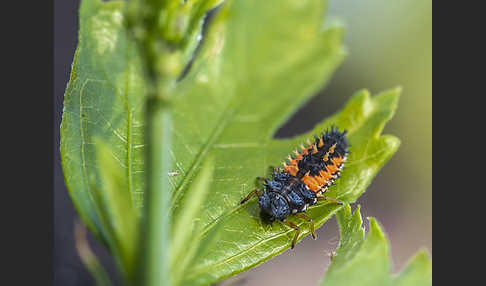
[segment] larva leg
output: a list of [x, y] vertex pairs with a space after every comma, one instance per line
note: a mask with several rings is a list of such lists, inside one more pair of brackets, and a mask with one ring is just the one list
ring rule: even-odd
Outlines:
[[260, 190], [256, 189], [254, 190], [248, 194], [246, 198], [241, 201], [240, 204], [243, 204], [249, 200], [253, 195], [257, 195], [257, 196], [259, 195], [258, 192]]
[[296, 232], [292, 241], [291, 248], [292, 249], [293, 249], [296, 243], [297, 238], [298, 238], [300, 232], [300, 228], [296, 225], [293, 223], [289, 221], [284, 221], [283, 223], [288, 226], [296, 230]]
[[329, 197], [323, 196], [319, 196], [317, 197], [318, 201], [323, 200], [325, 200], [336, 203], [340, 205], [343, 205], [343, 202], [340, 201]]
[[309, 222], [310, 226], [310, 229], [313, 239], [317, 239], [317, 236], [316, 236], [314, 224], [312, 218], [307, 215], [308, 214], [302, 213], [297, 213], [296, 216]]

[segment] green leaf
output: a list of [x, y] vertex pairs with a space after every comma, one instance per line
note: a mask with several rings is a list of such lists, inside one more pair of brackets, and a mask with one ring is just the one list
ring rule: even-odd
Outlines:
[[396, 285], [404, 286], [427, 285], [432, 285], [432, 267], [430, 259], [425, 250], [421, 250], [397, 276], [393, 277], [391, 273], [391, 263], [389, 255], [389, 243], [379, 224], [374, 218], [370, 218], [370, 229], [366, 238], [365, 238], [359, 205], [352, 215], [350, 205], [348, 205], [337, 213], [337, 219], [340, 229], [340, 244], [333, 258], [322, 283], [323, 286], [360, 285], [364, 286], [368, 285], [372, 286], [377, 285], [387, 286]]
[[[349, 203], [355, 201], [364, 191], [376, 173], [398, 148], [399, 141], [391, 136], [380, 136], [383, 125], [391, 116], [395, 107], [398, 90], [392, 90], [371, 98], [365, 90], [354, 96], [343, 110], [317, 126], [305, 135], [286, 140], [269, 139], [265, 144], [251, 146], [247, 143], [216, 143], [210, 152], [216, 154], [216, 171], [212, 189], [213, 199], [207, 203], [200, 219], [207, 222], [202, 234], [204, 236], [218, 226], [218, 238], [199, 254], [194, 262], [194, 268], [187, 276], [187, 284], [204, 284], [213, 282], [230, 275], [238, 273], [254, 266], [280, 253], [289, 247], [293, 234], [293, 230], [280, 224], [263, 225], [259, 217], [259, 209], [255, 200], [241, 207], [238, 203], [255, 185], [254, 178], [265, 173], [269, 165], [277, 166], [287, 153], [307, 138], [324, 130], [332, 124], [349, 130], [349, 140], [351, 145], [349, 159], [336, 185], [329, 190], [329, 196]], [[309, 208], [308, 212], [318, 228], [341, 207], [331, 203], [322, 203]], [[293, 221], [303, 230], [299, 240], [309, 233], [308, 225], [298, 220]]]
[[[311, 132], [289, 139], [274, 139], [273, 135], [280, 126], [321, 88], [345, 57], [342, 45], [342, 28], [338, 25], [324, 24], [326, 4], [323, 0], [296, 1], [292, 0], [234, 0], [225, 2], [209, 24], [202, 45], [189, 73], [172, 91], [173, 136], [171, 154], [178, 176], [171, 177], [173, 217], [180, 217], [194, 196], [194, 181], [208, 157], [214, 158], [214, 172], [210, 185], [209, 198], [204, 201], [195, 217], [201, 230], [196, 235], [200, 246], [188, 266], [183, 283], [189, 285], [209, 284], [248, 269], [288, 249], [294, 231], [280, 224], [262, 225], [256, 200], [240, 207], [240, 200], [256, 187], [255, 177], [268, 175], [269, 166], [279, 166], [289, 153], [307, 139], [333, 125], [348, 130], [351, 151], [341, 177], [328, 195], [351, 204], [361, 195], [379, 170], [398, 148], [400, 142], [396, 137], [380, 135], [385, 123], [392, 117], [398, 101], [399, 89], [388, 90], [372, 98], [366, 90], [356, 93], [342, 110], [314, 127]], [[114, 1], [105, 3], [98, 0], [84, 0], [81, 7], [79, 41], [66, 94], [61, 133], [61, 154], [66, 183], [74, 203], [82, 219], [95, 234], [108, 245], [113, 245], [103, 219], [107, 210], [99, 210], [93, 190], [105, 191], [96, 156], [94, 137], [99, 138], [109, 146], [110, 154], [123, 171], [123, 179], [138, 214], [143, 203], [144, 181], [144, 135], [146, 86], [139, 53], [123, 25], [123, 2]], [[341, 208], [331, 203], [321, 203], [310, 208], [309, 213], [318, 228]], [[307, 225], [295, 220], [302, 230], [299, 240], [309, 233]]]
[[100, 168], [96, 156], [96, 147], [94, 138], [98, 138], [109, 146], [111, 156], [123, 170], [122, 183], [127, 186], [132, 202], [138, 207], [140, 206], [144, 185], [143, 165], [144, 147], [144, 104], [145, 87], [140, 60], [135, 45], [128, 41], [123, 25], [122, 2], [111, 2], [103, 3], [97, 0], [84, 0], [81, 5], [80, 20], [79, 43], [75, 54], [69, 83], [65, 95], [61, 131], [61, 156], [66, 185], [76, 208], [83, 221], [96, 236], [106, 243], [108, 239], [106, 231], [94, 209], [95, 205], [93, 195], [94, 189], [104, 190], [101, 179]]
[[108, 232], [110, 241], [110, 249], [118, 263], [128, 281], [134, 279], [135, 275], [136, 248], [139, 231], [139, 218], [135, 209], [132, 204], [131, 197], [124, 177], [124, 173], [122, 168], [114, 158], [111, 150], [104, 142], [99, 139], [95, 138], [95, 143], [97, 154], [97, 160], [103, 185], [103, 189], [96, 189], [95, 197], [99, 198], [98, 208], [98, 213], [103, 213], [104, 222], [104, 230]]
[[415, 256], [411, 258], [407, 265], [399, 274], [393, 281], [394, 285], [399, 286], [406, 286], [410, 285], [419, 286], [425, 286], [432, 285], [432, 263], [427, 251], [425, 249], [421, 249]]
[[201, 232], [201, 226], [198, 220], [198, 215], [207, 197], [210, 187], [211, 176], [214, 170], [213, 160], [207, 160], [196, 180], [192, 189], [191, 187], [191, 197], [183, 207], [183, 211], [180, 212], [180, 216], [173, 218], [173, 233], [170, 250], [171, 250], [171, 273], [173, 277], [174, 285], [178, 285], [182, 282], [184, 274], [188, 269], [187, 268], [199, 248], [201, 243], [200, 236], [196, 235]]
[[144, 161], [145, 83], [142, 73], [141, 61], [134, 44], [128, 41], [127, 34], [123, 27], [122, 2], [103, 2], [96, 0], [81, 1], [79, 41], [74, 58], [70, 80], [65, 93], [63, 115], [61, 127], [61, 159], [66, 184], [75, 207], [83, 221], [89, 228], [109, 249], [127, 280], [132, 279], [135, 271], [136, 245], [141, 199], [144, 188], [144, 180], [143, 165]]

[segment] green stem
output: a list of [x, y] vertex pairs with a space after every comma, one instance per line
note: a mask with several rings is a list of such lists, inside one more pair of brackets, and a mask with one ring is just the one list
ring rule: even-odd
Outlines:
[[147, 162], [147, 188], [145, 204], [145, 235], [143, 247], [144, 249], [144, 274], [143, 281], [145, 286], [171, 285], [169, 273], [169, 256], [168, 249], [170, 224], [169, 217], [169, 205], [170, 201], [169, 178], [168, 174], [172, 164], [170, 153], [172, 130], [172, 116], [167, 102], [156, 96], [150, 96], [147, 102], [147, 123], [146, 132], [148, 147], [146, 162]]

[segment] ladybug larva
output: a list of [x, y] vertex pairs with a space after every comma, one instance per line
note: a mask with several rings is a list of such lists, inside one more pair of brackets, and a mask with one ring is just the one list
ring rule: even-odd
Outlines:
[[342, 204], [341, 202], [323, 195], [334, 183], [339, 177], [348, 153], [348, 145], [346, 137], [346, 131], [341, 132], [333, 127], [315, 139], [313, 143], [309, 141], [307, 147], [301, 146], [301, 152], [294, 151], [295, 156], [288, 156], [289, 163], [283, 163], [284, 168], [273, 169], [272, 179], [258, 178], [264, 181], [264, 186], [262, 190], [256, 189], [249, 193], [246, 198], [242, 200], [241, 204], [247, 202], [253, 195], [257, 195], [262, 218], [269, 223], [278, 220], [296, 230], [291, 246], [293, 249], [301, 229], [291, 222], [285, 219], [292, 214], [309, 222], [312, 235], [316, 240], [315, 228], [312, 219], [305, 213], [308, 207], [314, 204], [319, 200], [327, 200], [335, 203]]

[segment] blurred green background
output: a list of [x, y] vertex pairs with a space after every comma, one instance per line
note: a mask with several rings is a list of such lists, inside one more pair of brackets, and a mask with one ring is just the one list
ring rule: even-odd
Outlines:
[[[386, 125], [384, 133], [399, 137], [402, 143], [398, 151], [379, 173], [364, 195], [357, 201], [362, 207], [363, 216], [374, 216], [382, 223], [390, 241], [394, 273], [400, 270], [420, 247], [426, 247], [432, 256], [432, 1], [416, 0], [410, 1], [360, 0], [329, 0], [328, 19], [337, 19], [346, 26], [345, 43], [348, 53], [346, 60], [319, 94], [308, 103], [279, 130], [276, 137], [287, 137], [307, 131], [324, 118], [341, 108], [353, 93], [365, 87], [374, 94], [386, 89], [401, 86], [402, 94], [395, 117]], [[316, 285], [330, 261], [327, 254], [336, 248], [339, 240], [336, 222], [334, 218], [318, 230], [318, 240], [314, 241], [308, 236], [292, 251], [287, 251], [251, 270], [224, 281], [220, 285]]]

